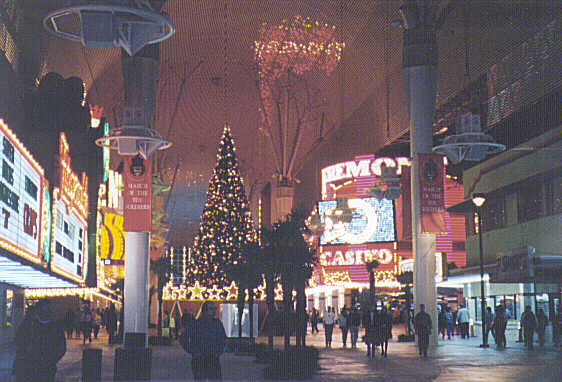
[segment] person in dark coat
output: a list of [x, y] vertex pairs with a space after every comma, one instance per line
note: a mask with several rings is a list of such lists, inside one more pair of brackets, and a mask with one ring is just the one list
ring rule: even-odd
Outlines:
[[521, 316], [521, 327], [523, 328], [523, 332], [525, 344], [529, 350], [533, 349], [534, 332], [537, 326], [536, 318], [534, 314], [531, 309], [531, 305], [527, 305], [524, 311]]
[[184, 329], [184, 339], [180, 340], [185, 350], [193, 355], [191, 363], [193, 375], [196, 380], [218, 380], [222, 379], [221, 367], [219, 358], [224, 351], [226, 344], [226, 333], [222, 322], [216, 318], [217, 307], [212, 301], [207, 301], [202, 304], [200, 317], [189, 327]]
[[387, 311], [386, 307], [383, 307], [381, 314], [381, 320], [380, 318], [381, 328], [381, 355], [387, 358], [388, 354], [388, 340], [392, 338], [392, 334], [393, 318], [390, 312]]
[[318, 327], [317, 327], [319, 319], [318, 311], [317, 311], [314, 307], [310, 316], [311, 330], [311, 334], [315, 334], [315, 330], [317, 334], [319, 332]]
[[349, 326], [351, 338], [351, 344], [352, 349], [356, 348], [357, 341], [358, 337], [359, 327], [361, 324], [361, 316], [356, 306], [353, 306], [350, 314], [349, 315]]
[[375, 348], [377, 346], [381, 343], [380, 335], [381, 319], [380, 314], [376, 310], [372, 309], [365, 312], [363, 316], [363, 325], [365, 329], [365, 342], [367, 346], [367, 357], [374, 358]]
[[73, 333], [74, 332], [75, 312], [71, 309], [70, 309], [66, 312], [65, 317], [65, 329], [67, 336], [67, 338], [72, 339]]
[[443, 306], [440, 311], [438, 315], [438, 330], [439, 334], [441, 334], [443, 340], [445, 339], [447, 324], [446, 314], [446, 310]]
[[65, 335], [62, 323], [52, 321], [51, 314], [51, 308], [49, 300], [40, 300], [35, 306], [31, 308], [17, 330], [15, 339], [16, 351], [13, 367], [13, 372], [17, 382], [54, 382], [57, 369], [57, 362], [63, 357], [66, 352], [66, 342]]
[[419, 355], [427, 358], [427, 353], [429, 345], [429, 337], [431, 333], [432, 329], [432, 322], [431, 318], [428, 313], [425, 312], [425, 305], [420, 303], [420, 311], [415, 315], [414, 320], [414, 326], [416, 334], [418, 338]]
[[109, 308], [106, 313], [106, 330], [108, 334], [109, 338], [108, 342], [111, 344], [115, 342], [115, 335], [117, 328], [117, 324], [118, 320], [117, 315], [114, 304], [111, 304]]
[[545, 335], [546, 327], [548, 323], [548, 319], [545, 314], [543, 309], [539, 309], [537, 313], [537, 333], [540, 347], [543, 348], [545, 343]]
[[495, 335], [495, 341], [498, 348], [499, 349], [506, 347], [506, 339], [505, 332], [507, 324], [507, 319], [503, 310], [503, 306], [498, 305], [495, 310], [494, 319], [493, 317], [492, 326], [493, 332]]

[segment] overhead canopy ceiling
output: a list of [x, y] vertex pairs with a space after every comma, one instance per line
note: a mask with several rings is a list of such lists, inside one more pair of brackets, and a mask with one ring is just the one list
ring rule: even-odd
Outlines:
[[[306, 127], [297, 156], [297, 170], [313, 159], [332, 135], [340, 137], [338, 144], [350, 148], [349, 158], [362, 153], [355, 150], [374, 151], [400, 138], [409, 130], [401, 69], [402, 29], [391, 25], [398, 18], [401, 1], [347, 0], [209, 0], [201, 1], [167, 0], [163, 9], [176, 26], [176, 33], [161, 45], [161, 60], [154, 125], [164, 137], [172, 141], [174, 145], [159, 157], [165, 180], [170, 182], [175, 168], [179, 164], [177, 182], [171, 204], [174, 208], [174, 241], [186, 241], [197, 224], [209, 177], [216, 160], [216, 149], [225, 121], [231, 125], [242, 171], [246, 179], [247, 193], [254, 195], [264, 181], [270, 181], [275, 168], [270, 147], [261, 122], [256, 63], [253, 47], [263, 24], [279, 25], [298, 16], [335, 27], [334, 37], [345, 44], [343, 58], [330, 75], [316, 69], [303, 74], [318, 102], [312, 120]], [[469, 41], [469, 77], [475, 78], [509, 51], [509, 47], [528, 37], [537, 27], [537, 23], [555, 2], [524, 2], [497, 0], [474, 2], [470, 8], [460, 6], [462, 1], [434, 1], [449, 12], [439, 36], [439, 55], [438, 103], [447, 99], [466, 83], [466, 46], [462, 41]], [[87, 49], [76, 43], [50, 36], [43, 32], [41, 75], [54, 70], [65, 77], [78, 76], [86, 82], [88, 103], [104, 106], [106, 116], [114, 128], [120, 124], [123, 105], [123, 91], [119, 49]], [[43, 13], [69, 3], [62, 0], [50, 0], [43, 3]], [[358, 137], [352, 133], [359, 125], [368, 127], [372, 133]], [[300, 178], [318, 176], [318, 174], [300, 174]], [[469, 28], [463, 28], [464, 20], [469, 20]]]

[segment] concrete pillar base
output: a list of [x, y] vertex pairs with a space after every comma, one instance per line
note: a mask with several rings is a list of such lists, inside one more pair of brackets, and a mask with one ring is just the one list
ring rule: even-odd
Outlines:
[[146, 381], [151, 380], [151, 349], [146, 347], [137, 347], [132, 346], [128, 347], [116, 348], [115, 352], [114, 371], [114, 381]]

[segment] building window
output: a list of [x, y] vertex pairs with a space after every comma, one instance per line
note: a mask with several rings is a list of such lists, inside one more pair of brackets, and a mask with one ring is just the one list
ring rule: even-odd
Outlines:
[[73, 264], [74, 262], [74, 253], [65, 247], [63, 247], [63, 257], [72, 262]]
[[544, 216], [545, 208], [544, 188], [542, 183], [537, 182], [532, 182], [520, 186], [518, 193], [518, 220], [520, 223], [539, 218]]
[[483, 232], [486, 232], [506, 227], [505, 199], [503, 196], [498, 198], [492, 198], [488, 199], [482, 208], [482, 228]]
[[62, 256], [63, 252], [63, 248], [61, 243], [57, 241], [55, 245], [55, 251], [57, 254]]

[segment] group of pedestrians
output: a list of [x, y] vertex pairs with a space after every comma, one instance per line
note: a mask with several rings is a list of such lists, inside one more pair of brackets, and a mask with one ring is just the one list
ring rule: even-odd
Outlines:
[[68, 339], [72, 339], [75, 333], [78, 338], [82, 337], [83, 343], [92, 343], [92, 338], [97, 340], [101, 327], [105, 328], [109, 336], [109, 344], [115, 343], [115, 337], [118, 327], [118, 316], [114, 305], [112, 304], [104, 310], [98, 309], [91, 309], [89, 303], [84, 303], [78, 312], [70, 309], [66, 312], [64, 320], [64, 330]]

